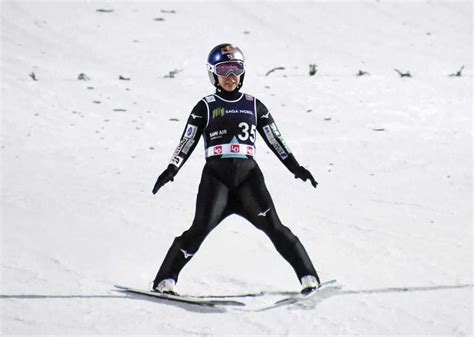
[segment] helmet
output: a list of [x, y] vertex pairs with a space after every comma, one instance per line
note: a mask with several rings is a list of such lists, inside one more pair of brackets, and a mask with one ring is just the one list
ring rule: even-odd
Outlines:
[[218, 45], [211, 50], [208, 57], [207, 62], [208, 75], [212, 85], [218, 88], [218, 83], [217, 76], [227, 76], [232, 73], [235, 75], [240, 76], [240, 81], [238, 85], [238, 89], [242, 86], [245, 73], [245, 62], [244, 55], [238, 47], [228, 43]]

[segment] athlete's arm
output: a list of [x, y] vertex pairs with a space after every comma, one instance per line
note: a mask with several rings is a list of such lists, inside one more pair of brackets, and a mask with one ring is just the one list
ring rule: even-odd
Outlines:
[[162, 186], [170, 181], [173, 181], [174, 177], [190, 156], [194, 150], [205, 127], [207, 122], [207, 108], [204, 102], [201, 99], [195, 106], [191, 112], [177, 147], [173, 154], [168, 166], [158, 178], [152, 191], [154, 195]]
[[280, 160], [295, 176], [295, 178], [299, 178], [305, 181], [309, 179], [314, 187], [316, 187], [317, 183], [309, 171], [299, 164], [292, 153], [290, 149], [284, 140], [273, 118], [267, 108], [262, 102], [256, 99], [257, 115], [257, 129], [267, 145]]

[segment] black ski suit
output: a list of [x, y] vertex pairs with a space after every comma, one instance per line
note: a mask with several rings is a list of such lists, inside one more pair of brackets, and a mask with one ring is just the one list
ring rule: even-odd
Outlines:
[[[256, 98], [238, 91], [230, 93], [217, 91], [215, 94], [207, 96], [197, 103], [191, 113], [179, 144], [168, 167], [158, 180], [154, 193], [165, 183], [173, 178], [191, 154], [202, 134], [205, 142], [206, 159], [197, 196], [195, 217], [191, 227], [180, 236], [175, 238], [154, 280], [154, 288], [161, 280], [170, 278], [177, 281], [180, 272], [196, 253], [206, 237], [223, 219], [232, 214], [237, 214], [245, 218], [269, 237], [277, 250], [294, 269], [299, 280], [306, 275], [318, 276], [308, 255], [298, 238], [280, 222], [271, 197], [265, 185], [264, 178], [260, 169], [253, 157], [255, 152], [254, 144], [257, 130], [261, 135], [266, 143], [288, 169], [303, 180], [310, 179], [315, 187], [317, 183], [308, 171], [298, 164], [282, 137], [272, 117], [265, 106]], [[158, 183], [165, 175], [164, 182]]]

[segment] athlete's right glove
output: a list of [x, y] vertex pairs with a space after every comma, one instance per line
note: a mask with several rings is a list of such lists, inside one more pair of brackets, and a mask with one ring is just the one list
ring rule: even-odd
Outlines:
[[313, 187], [316, 188], [318, 184], [317, 182], [312, 175], [307, 169], [302, 166], [298, 166], [293, 172], [296, 178], [303, 179], [301, 180], [305, 181], [309, 179]]
[[157, 180], [154, 186], [152, 193], [156, 194], [161, 187], [170, 181], [173, 181], [176, 174], [176, 171], [170, 164], [160, 175]]

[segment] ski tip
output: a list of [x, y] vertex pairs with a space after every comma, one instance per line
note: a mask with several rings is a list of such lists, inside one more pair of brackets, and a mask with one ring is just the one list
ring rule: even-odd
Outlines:
[[333, 280], [326, 281], [321, 283], [318, 289], [328, 287], [342, 287], [336, 279], [331, 279]]
[[114, 285], [115, 288], [123, 290], [128, 290], [129, 288], [129, 287], [118, 285]]

